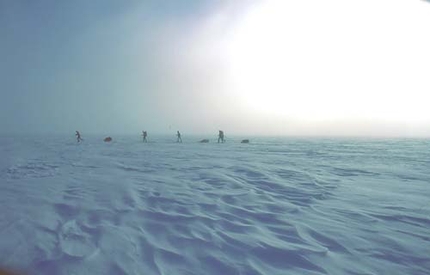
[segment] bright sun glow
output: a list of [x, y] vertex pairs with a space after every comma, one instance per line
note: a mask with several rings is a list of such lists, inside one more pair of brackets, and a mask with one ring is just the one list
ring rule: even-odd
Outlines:
[[385, 0], [377, 1], [371, 0], [357, 1], [331, 0], [281, 1], [267, 1], [252, 8], [239, 23], [232, 34], [231, 44], [229, 48], [230, 72], [235, 93], [239, 95], [241, 103], [254, 112], [264, 113], [286, 118], [307, 121], [319, 121], [355, 119], [419, 123], [430, 122], [430, 112], [428, 106], [430, 90], [430, 82], [428, 77], [430, 73], [430, 37], [427, 30], [430, 25], [430, 5], [421, 1]]

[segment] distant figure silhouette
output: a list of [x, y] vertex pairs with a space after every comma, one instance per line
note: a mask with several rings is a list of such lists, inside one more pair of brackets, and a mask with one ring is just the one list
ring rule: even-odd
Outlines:
[[249, 139], [245, 139], [240, 142], [242, 143], [249, 143]]
[[77, 137], [77, 141], [78, 143], [82, 140], [83, 140], [81, 137], [80, 133], [78, 132], [80, 131], [76, 131], [75, 137], [76, 136]]
[[177, 131], [177, 142], [183, 143], [182, 142], [181, 135], [179, 131]]
[[107, 136], [104, 140], [104, 142], [111, 142], [112, 140], [113, 139], [109, 136], [108, 138]]
[[147, 132], [146, 131], [142, 131], [143, 142], [147, 142]]
[[218, 141], [219, 144], [220, 140], [223, 144], [225, 142], [224, 137], [224, 132], [221, 130], [219, 130]]
[[201, 143], [209, 143], [209, 140], [208, 139], [204, 139], [199, 142]]

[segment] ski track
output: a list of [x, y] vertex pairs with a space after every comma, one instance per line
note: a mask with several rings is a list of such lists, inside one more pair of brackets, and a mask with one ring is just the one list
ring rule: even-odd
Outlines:
[[1, 137], [0, 188], [0, 266], [28, 274], [240, 274], [246, 275], [261, 274], [430, 274], [430, 144], [427, 140], [399, 139], [329, 139], [255, 138], [248, 144], [239, 144], [240, 138], [228, 140], [226, 144], [200, 144], [197, 137], [178, 145], [166, 137], [144, 144], [131, 137], [121, 137], [108, 144], [94, 137], [88, 137], [80, 144], [60, 138]]

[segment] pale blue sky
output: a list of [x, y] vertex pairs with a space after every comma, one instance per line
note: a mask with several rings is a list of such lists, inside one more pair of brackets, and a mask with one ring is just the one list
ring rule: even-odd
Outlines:
[[393, 1], [382, 0], [375, 5], [368, 1], [354, 4], [333, 0], [321, 4], [313, 0], [306, 4], [272, 0], [262, 1], [178, 1], [174, 0], [156, 1], [79, 0], [75, 1], [0, 1], [0, 133], [67, 133], [79, 130], [84, 133], [112, 134], [117, 133], [133, 134], [145, 129], [152, 133], [173, 133], [178, 129], [186, 133], [213, 133], [220, 129], [237, 134], [307, 135], [371, 135], [430, 136], [430, 114], [427, 107], [428, 81], [430, 58], [428, 51], [430, 44], [425, 32], [430, 16], [430, 5], [421, 1]]
[[[157, 132], [167, 131], [169, 126], [177, 119], [174, 115], [184, 113], [185, 118], [190, 119], [188, 107], [180, 102], [182, 97], [187, 97], [187, 92], [178, 90], [171, 86], [166, 64], [170, 62], [165, 56], [164, 51], [179, 51], [175, 45], [182, 32], [192, 31], [193, 27], [216, 7], [212, 1], [133, 1], [101, 0], [89, 1], [85, 0], [71, 1], [32, 1], [0, 1], [0, 51], [1, 95], [0, 108], [2, 132], [65, 132], [79, 129], [84, 132], [140, 132], [143, 128]], [[179, 29], [171, 36], [161, 33], [170, 25], [189, 23], [189, 29]], [[181, 110], [167, 104], [168, 100], [180, 104]]]

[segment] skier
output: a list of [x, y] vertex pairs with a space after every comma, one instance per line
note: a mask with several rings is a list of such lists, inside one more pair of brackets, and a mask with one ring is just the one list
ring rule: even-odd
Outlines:
[[221, 130], [219, 130], [218, 141], [219, 144], [221, 140], [222, 144], [223, 143], [225, 142], [224, 137], [224, 132]]
[[78, 132], [80, 131], [76, 131], [75, 137], [76, 136], [77, 137], [77, 141], [78, 143], [82, 140], [83, 140], [81, 137], [80, 133]]

